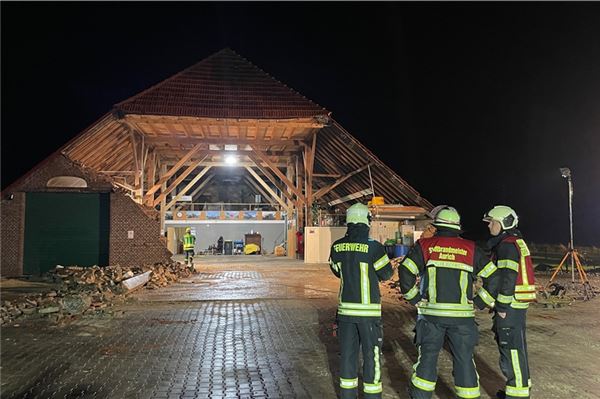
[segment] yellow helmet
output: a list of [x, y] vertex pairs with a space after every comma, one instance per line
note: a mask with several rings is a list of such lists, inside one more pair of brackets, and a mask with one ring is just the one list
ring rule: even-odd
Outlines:
[[191, 233], [191, 228], [189, 227], [187, 227], [185, 231], [187, 232], [185, 233]]
[[457, 230], [461, 230], [461, 221], [460, 216], [456, 209], [450, 206], [443, 206], [443, 208], [437, 210], [434, 217], [433, 225], [439, 227], [445, 227]]
[[511, 229], [517, 227], [519, 220], [518, 216], [514, 210], [510, 207], [502, 205], [498, 205], [493, 208], [485, 214], [482, 220], [486, 222], [497, 221], [501, 226], [503, 230]]
[[353, 223], [362, 223], [368, 226], [370, 225], [370, 213], [369, 208], [365, 205], [361, 203], [356, 203], [349, 207], [346, 212], [346, 224]]

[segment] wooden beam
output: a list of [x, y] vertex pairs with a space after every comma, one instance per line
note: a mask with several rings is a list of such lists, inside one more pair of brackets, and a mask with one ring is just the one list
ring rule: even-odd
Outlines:
[[214, 174], [210, 174], [212, 175], [207, 176], [207, 178], [202, 182], [200, 184], [190, 195], [192, 198], [192, 202], [194, 201], [194, 197], [201, 192], [202, 189], [213, 179], [215, 175]]
[[249, 172], [259, 183], [267, 192], [271, 194], [272, 198], [274, 198], [282, 207], [288, 211], [289, 214], [290, 210], [290, 209], [287, 205], [269, 186], [252, 168], [247, 166], [246, 168]]
[[342, 176], [339, 174], [327, 174], [317, 173], [313, 173], [313, 177], [326, 178], [338, 178]]
[[[301, 202], [305, 203], [306, 201], [304, 196], [297, 188], [286, 176], [281, 170], [269, 160], [267, 156], [266, 156], [254, 146], [252, 144], [253, 152], [277, 175], [286, 186], [292, 190], [292, 191]], [[250, 155], [248, 156], [252, 159]]]
[[312, 117], [302, 118], [270, 119], [253, 119], [231, 118], [214, 118], [198, 117], [176, 116], [152, 115], [144, 115], [128, 114], [120, 121], [134, 123], [141, 122], [147, 124], [169, 124], [174, 123], [194, 125], [225, 126], [241, 127], [244, 126], [255, 126], [266, 127], [270, 126], [283, 127], [288, 126], [317, 129], [325, 126], [325, 124]]
[[279, 182], [269, 171], [269, 170], [261, 165], [260, 160], [255, 158], [252, 160], [256, 163], [253, 165], [257, 167], [277, 189], [282, 192], [282, 194], [286, 196], [295, 206], [298, 206], [298, 201], [300, 200], [295, 200], [293, 196], [289, 193], [287, 191]]
[[155, 199], [153, 203], [153, 207], [157, 205], [171, 192], [191, 173], [200, 166], [201, 160], [195, 164], [189, 166], [168, 186], [166, 190], [162, 190], [159, 196]]
[[187, 161], [200, 150], [201, 145], [197, 144], [186, 154], [169, 170], [163, 175], [155, 185], [150, 188], [144, 197], [144, 202], [148, 204], [154, 203], [153, 198], [154, 193], [159, 190], [162, 185], [183, 166], [183, 164]]
[[253, 180], [249, 177], [245, 175], [245, 180], [265, 198], [271, 204], [275, 204], [277, 201]]
[[196, 182], [206, 174], [211, 168], [209, 165], [208, 167], [206, 167], [191, 180], [173, 199], [166, 205], [165, 210], [166, 211], [167, 211], [192, 187], [196, 184]]
[[[179, 138], [167, 137], [147, 137], [146, 139], [148, 144], [159, 145], [167, 145], [178, 146], [182, 145], [209, 144], [221, 145], [230, 144], [239, 145], [237, 146], [254, 144], [260, 146], [289, 146], [302, 147], [304, 143], [302, 140], [294, 140], [290, 139], [282, 140], [274, 139], [276, 140], [248, 139], [226, 138], [193, 138], [183, 137]], [[239, 151], [245, 150], [238, 147]]]
[[315, 193], [313, 197], [315, 200], [332, 190], [339, 185], [351, 177], [363, 171], [368, 168], [371, 164], [370, 162], [369, 164], [365, 165], [362, 167], [352, 172], [337, 180], [332, 184], [328, 186], [324, 187], [320, 189], [316, 192]]

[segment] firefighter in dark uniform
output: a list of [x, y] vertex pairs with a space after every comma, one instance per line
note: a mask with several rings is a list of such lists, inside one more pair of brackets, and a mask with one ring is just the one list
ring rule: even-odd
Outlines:
[[531, 382], [529, 370], [526, 337], [526, 313], [530, 302], [535, 301], [536, 293], [533, 267], [530, 252], [517, 227], [518, 223], [518, 217], [515, 211], [507, 206], [496, 206], [485, 214], [483, 220], [487, 222], [492, 237], [488, 242], [488, 246], [491, 250], [492, 258], [498, 269], [498, 290], [493, 321], [493, 327], [500, 354], [500, 367], [507, 381], [505, 390], [497, 393], [498, 398], [520, 399], [529, 397]]
[[[478, 341], [478, 330], [474, 318], [474, 304], [481, 308], [492, 307], [494, 303], [493, 292], [495, 265], [488, 259], [483, 250], [476, 247], [474, 242], [461, 238], [460, 216], [454, 208], [447, 206], [435, 213], [433, 225], [437, 228], [433, 237], [419, 239], [399, 266], [400, 286], [405, 299], [410, 303], [417, 306], [418, 315], [415, 331], [415, 341], [418, 351], [418, 359], [413, 368], [409, 393], [413, 399], [431, 398], [436, 387], [437, 375], [437, 358], [447, 337], [453, 359], [453, 371], [456, 395], [460, 398], [480, 398], [479, 380], [473, 357], [474, 349]], [[478, 276], [483, 279], [483, 285], [474, 297], [473, 283]]]
[[346, 215], [347, 231], [345, 236], [332, 244], [330, 259], [330, 269], [341, 281], [338, 302], [338, 333], [341, 350], [340, 388], [341, 398], [356, 398], [358, 391], [358, 358], [360, 347], [362, 347], [363, 361], [363, 390], [366, 398], [381, 398], [382, 391], [381, 374], [381, 351], [382, 343], [381, 302], [379, 282], [391, 278], [393, 271], [392, 266], [382, 244], [369, 238], [370, 213], [368, 206], [358, 203], [348, 208]]

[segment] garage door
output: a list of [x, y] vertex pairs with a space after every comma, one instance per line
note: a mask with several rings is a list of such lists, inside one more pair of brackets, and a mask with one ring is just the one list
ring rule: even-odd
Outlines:
[[27, 193], [26, 200], [24, 256], [24, 274], [41, 274], [53, 268], [58, 264], [67, 266], [71, 265], [88, 266], [108, 264], [109, 233], [109, 194], [105, 193]]

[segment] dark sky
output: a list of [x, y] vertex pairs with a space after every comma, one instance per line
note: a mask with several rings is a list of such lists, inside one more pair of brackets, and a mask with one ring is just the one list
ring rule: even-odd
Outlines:
[[480, 237], [486, 230], [480, 216], [495, 204], [514, 206], [520, 216], [522, 231], [531, 241], [553, 243], [568, 242], [568, 208], [567, 185], [557, 168], [567, 165], [573, 170], [575, 243], [600, 245], [600, 3], [339, 3], [63, 3], [2, 3], [2, 188], [6, 186], [107, 112], [117, 103], [199, 61], [222, 48], [229, 47], [295, 90], [333, 112], [333, 117], [434, 204], [447, 203], [459, 208], [468, 236]]

